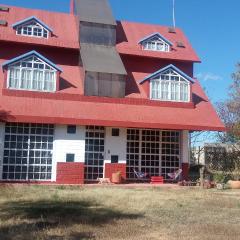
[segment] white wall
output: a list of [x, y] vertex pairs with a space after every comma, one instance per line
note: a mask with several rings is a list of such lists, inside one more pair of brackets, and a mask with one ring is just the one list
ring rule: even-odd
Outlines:
[[2, 179], [2, 173], [3, 163], [3, 159], [4, 143], [5, 127], [5, 124], [4, 123], [0, 123], [0, 179]]
[[55, 125], [55, 130], [53, 148], [53, 168], [52, 181], [56, 181], [56, 170], [57, 162], [66, 162], [66, 154], [68, 153], [75, 154], [75, 162], [84, 162], [85, 158], [85, 126], [77, 126], [76, 133], [74, 134], [68, 134], [67, 131], [67, 125]]
[[185, 130], [183, 130], [182, 133], [182, 163], [189, 163], [190, 159], [190, 157], [189, 150], [190, 152], [189, 145], [189, 131]]
[[111, 163], [111, 155], [117, 155], [119, 156], [119, 160], [118, 163], [126, 163], [126, 151], [127, 145], [126, 147], [127, 140], [126, 142], [127, 136], [127, 129], [121, 128], [119, 128], [119, 136], [112, 136], [112, 128], [110, 127], [106, 127], [105, 132], [106, 130], [105, 139], [105, 163]]

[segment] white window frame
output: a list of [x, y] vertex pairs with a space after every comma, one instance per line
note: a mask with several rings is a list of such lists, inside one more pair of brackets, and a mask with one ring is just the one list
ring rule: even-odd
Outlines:
[[[49, 92], [54, 92], [56, 91], [57, 79], [57, 70], [55, 69], [47, 63], [42, 60], [36, 56], [32, 55], [18, 61], [12, 64], [8, 65], [7, 72], [7, 88], [9, 89], [22, 90], [30, 91]], [[38, 76], [41, 71], [42, 74], [42, 80], [41, 89], [34, 89], [33, 87], [34, 75], [34, 71], [38, 71]], [[16, 87], [11, 87], [10, 84], [10, 79], [11, 71], [17, 71], [15, 70], [19, 70], [19, 74], [20, 78]], [[24, 81], [30, 81], [30, 88], [22, 87], [21, 88], [22, 81], [23, 83], [22, 74], [22, 69], [30, 71], [30, 79]], [[53, 85], [53, 90], [45, 89], [45, 77], [47, 73], [52, 73]], [[32, 64], [32, 67], [23, 67], [23, 63], [27, 63]], [[34, 68], [34, 65], [41, 65], [44, 67], [42, 68]], [[32, 61], [27, 61], [27, 60], [32, 58]], [[15, 65], [20, 64], [20, 67]], [[36, 84], [39, 82], [39, 78], [36, 82], [38, 82]]]
[[[153, 100], [161, 101], [180, 102], [190, 102], [191, 90], [191, 86], [189, 81], [184, 77], [172, 69], [168, 69], [163, 72], [158, 74], [158, 75], [151, 79], [150, 80], [150, 99]], [[185, 94], [183, 93], [185, 92], [181, 93], [181, 85], [187, 87], [187, 100], [183, 97], [181, 100], [181, 94]], [[167, 96], [168, 97], [163, 97], [162, 83], [168, 83]], [[178, 89], [174, 92], [177, 94], [177, 99], [172, 98], [172, 86], [176, 85], [177, 82]], [[153, 88], [153, 82], [155, 83], [159, 83], [159, 87], [155, 90]], [[162, 77], [163, 75], [168, 76], [169, 79], [163, 80]], [[157, 93], [158, 97], [154, 96], [153, 91], [153, 90]], [[168, 72], [171, 71], [175, 74], [166, 74], [166, 72]], [[178, 78], [178, 80], [174, 80], [170, 78]]]
[[[130, 129], [127, 129], [127, 149], [126, 153], [127, 165], [127, 179], [134, 180], [138, 177], [134, 174], [134, 170], [144, 172], [149, 172], [156, 176], [162, 176], [167, 179], [167, 174], [175, 171], [181, 167], [182, 161], [182, 151], [181, 132], [173, 130], [147, 129], [139, 129], [134, 128]], [[147, 160], [151, 165], [146, 164]], [[168, 161], [169, 166], [165, 165]], [[153, 164], [157, 162], [160, 164]], [[157, 149], [157, 145], [159, 146]], [[147, 159], [147, 155], [149, 158]]]
[[[37, 21], [33, 20], [28, 22], [27, 22], [16, 27], [16, 35], [20, 35], [30, 37], [43, 38], [48, 39], [49, 37], [49, 30], [47, 29], [39, 23]], [[40, 29], [42, 31], [40, 36], [34, 34], [34, 30], [37, 30], [35, 29]], [[24, 32], [28, 31], [27, 32], [29, 31], [29, 34]], [[46, 32], [46, 37], [44, 36]], [[20, 30], [20, 34], [19, 32]]]
[[[95, 181], [99, 176], [100, 178], [104, 176], [104, 172], [105, 150], [105, 127], [99, 126], [86, 126], [85, 139], [85, 180], [88, 181]], [[96, 146], [98, 150], [95, 149]], [[95, 169], [97, 169], [96, 173]]]
[[[13, 171], [2, 171], [2, 180], [3, 177], [4, 172], [8, 177], [4, 178], [4, 180], [9, 181], [29, 181], [52, 181], [53, 177], [53, 166], [54, 164], [52, 154], [53, 150], [54, 138], [54, 125], [50, 124], [41, 124], [19, 123], [7, 123], [5, 127], [5, 134], [3, 154], [3, 161], [2, 165], [9, 167], [11, 166], [15, 168], [17, 166], [26, 168], [26, 171], [16, 171], [16, 169]], [[12, 158], [16, 161], [13, 164], [9, 158], [10, 156], [10, 151], [16, 152]], [[27, 178], [16, 178], [16, 173], [21, 175], [25, 173]], [[30, 167], [39, 167], [39, 171], [30, 171]], [[41, 167], [52, 168], [49, 170], [42, 171]], [[14, 174], [14, 178], [9, 178], [10, 173]], [[22, 156], [17, 156], [17, 152], [22, 152]], [[46, 174], [44, 178], [40, 177], [41, 173]], [[32, 174], [33, 177], [29, 179], [29, 174]], [[12, 143], [15, 144], [15, 148], [11, 146]], [[5, 162], [4, 158], [8, 158], [7, 162]], [[39, 176], [37, 178], [35, 175], [36, 172]], [[17, 159], [22, 159], [18, 163]], [[24, 157], [23, 152], [26, 152]], [[49, 173], [52, 176], [48, 177]], [[41, 161], [44, 159], [45, 163]], [[25, 160], [23, 163], [23, 158]], [[27, 140], [26, 142], [24, 138]]]
[[[142, 42], [142, 49], [144, 50], [153, 51], [166, 52], [170, 52], [171, 46], [166, 42], [164, 40], [157, 36], [155, 36], [153, 37], [148, 39]], [[160, 45], [163, 47], [161, 49], [157, 47]]]

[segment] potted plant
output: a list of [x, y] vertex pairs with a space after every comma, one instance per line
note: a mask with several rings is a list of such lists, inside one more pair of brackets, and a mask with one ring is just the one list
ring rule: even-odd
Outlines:
[[221, 190], [225, 189], [226, 185], [226, 180], [227, 178], [225, 174], [221, 172], [221, 173], [219, 172], [217, 173], [215, 173], [213, 179], [214, 177], [214, 181], [216, 184], [217, 189]]
[[122, 180], [121, 171], [117, 171], [119, 172], [112, 173], [112, 183], [119, 184], [120, 184]]
[[232, 175], [232, 179], [235, 179], [233, 180], [229, 180], [228, 183], [230, 188], [235, 189], [240, 189], [240, 170], [239, 166], [236, 166], [235, 164], [235, 168], [231, 175]]

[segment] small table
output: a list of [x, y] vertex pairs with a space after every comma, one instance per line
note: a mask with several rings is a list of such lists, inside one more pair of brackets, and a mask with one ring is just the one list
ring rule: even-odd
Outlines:
[[151, 179], [151, 184], [163, 184], [164, 182], [163, 176], [152, 176]]

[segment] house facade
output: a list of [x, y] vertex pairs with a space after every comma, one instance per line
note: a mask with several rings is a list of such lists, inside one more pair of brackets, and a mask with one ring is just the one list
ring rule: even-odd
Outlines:
[[224, 126], [194, 75], [194, 64], [201, 62], [183, 32], [177, 28], [122, 21], [115, 21], [107, 0], [76, 0], [70, 2], [70, 14], [6, 6], [0, 6], [0, 62], [1, 66], [0, 79], [0, 180], [5, 181], [80, 184], [94, 181], [98, 178], [111, 177], [112, 173], [120, 171], [124, 179], [131, 181], [137, 180], [133, 170], [146, 172], [151, 176], [162, 176], [168, 181], [167, 174], [182, 168], [182, 178], [187, 178], [189, 163], [189, 132], [201, 130], [224, 131]]

